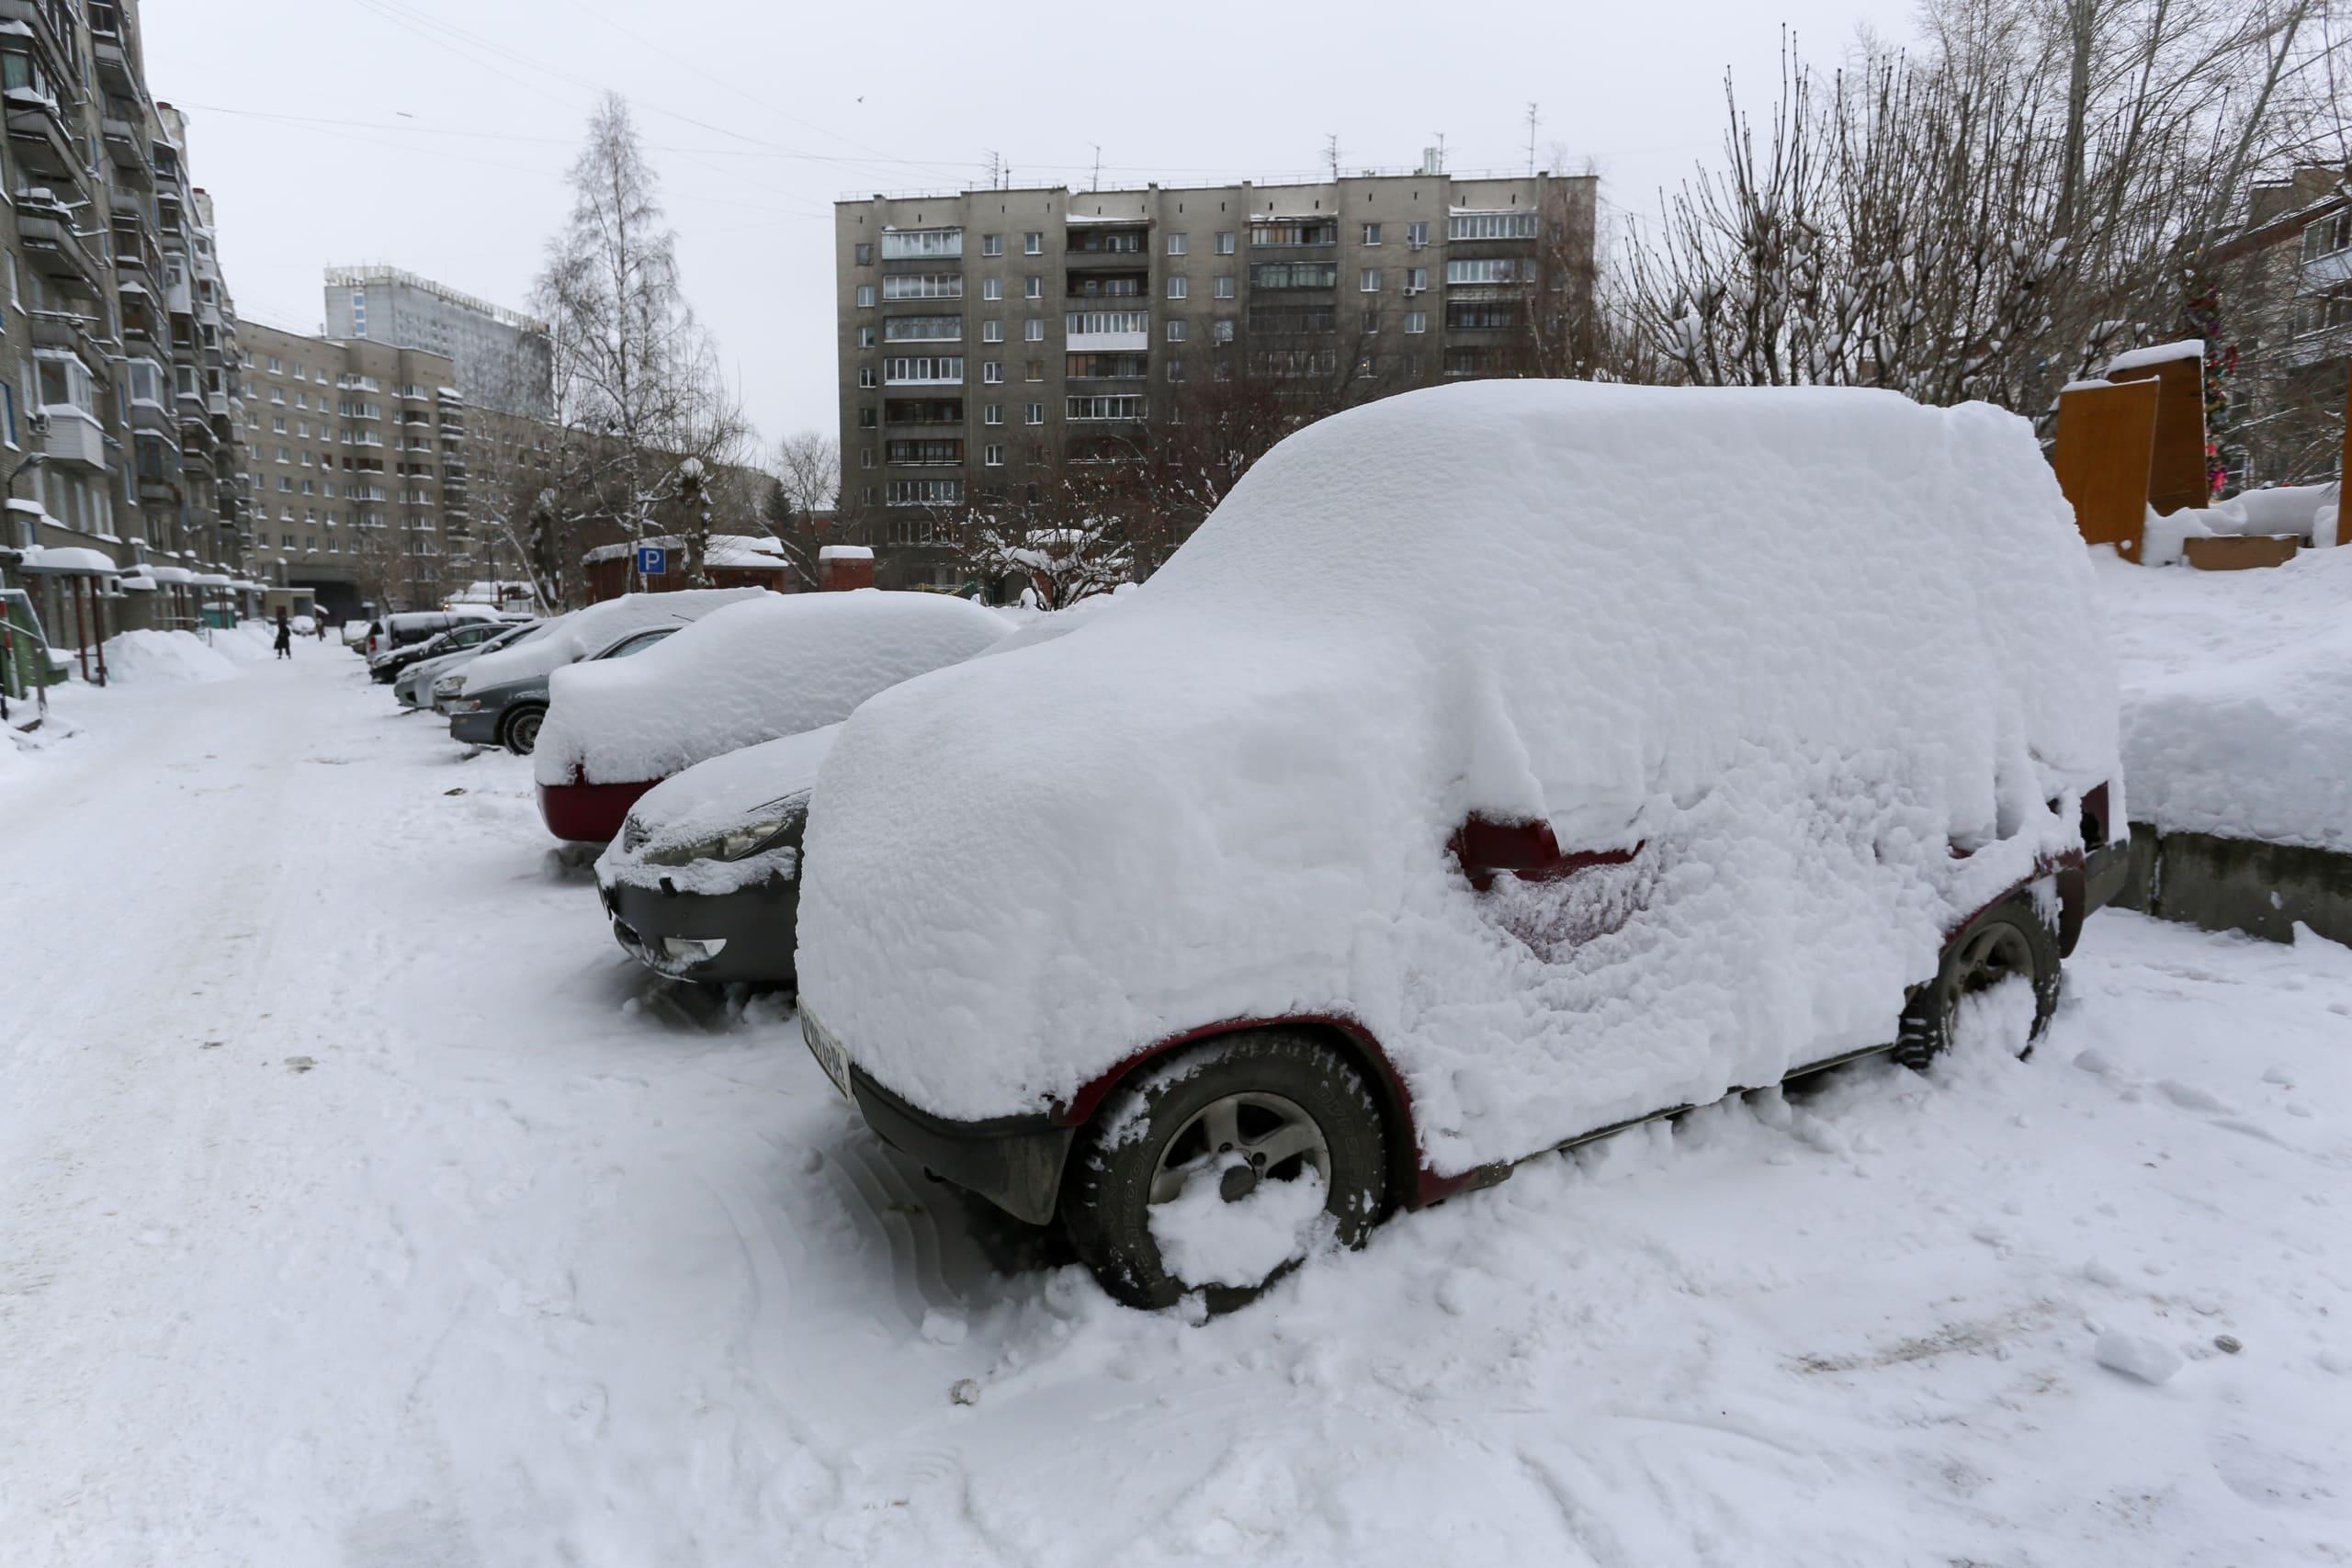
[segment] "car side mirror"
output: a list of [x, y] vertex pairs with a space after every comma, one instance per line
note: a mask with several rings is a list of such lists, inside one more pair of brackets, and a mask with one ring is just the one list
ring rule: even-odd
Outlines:
[[1490, 888], [1498, 875], [1508, 873], [1523, 881], [1547, 882], [1598, 866], [1630, 863], [1644, 846], [1640, 841], [1629, 849], [1562, 851], [1548, 821], [1502, 821], [1474, 811], [1454, 832], [1448, 845], [1474, 888], [1482, 893]]

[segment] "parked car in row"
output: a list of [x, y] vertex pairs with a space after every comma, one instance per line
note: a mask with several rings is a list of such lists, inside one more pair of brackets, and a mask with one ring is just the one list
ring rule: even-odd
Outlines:
[[356, 646], [371, 662], [379, 655], [425, 640], [461, 625], [479, 623], [499, 624], [501, 617], [487, 610], [399, 612], [378, 617], [368, 623], [366, 636]]
[[[1980, 404], [1937, 410], [1871, 390], [1660, 389], [1496, 380], [1408, 393], [1325, 419], [1276, 445], [1132, 602], [1055, 641], [947, 668], [873, 696], [829, 739], [778, 742], [768, 776], [807, 781], [796, 952], [803, 1033], [824, 1072], [887, 1143], [1027, 1222], [1057, 1222], [1112, 1294], [1150, 1307], [1198, 1292], [1214, 1310], [1244, 1302], [1323, 1240], [1357, 1243], [1382, 1216], [1500, 1179], [1519, 1160], [1877, 1050], [1920, 1066], [1955, 1043], [2022, 1053], [2044, 1029], [2100, 866], [2119, 851], [2116, 682], [2080, 537], [2027, 422]], [[681, 773], [639, 804], [673, 812], [678, 840], [755, 858], [782, 853], [784, 813], [741, 822], [752, 751]]]
[[397, 645], [369, 659], [370, 678], [377, 683], [391, 684], [403, 671], [418, 661], [485, 645], [513, 628], [509, 624], [495, 620], [469, 620], [420, 640]]
[[865, 592], [783, 597], [723, 609], [628, 667], [581, 666], [560, 672], [535, 761], [543, 813], [558, 837], [586, 841], [616, 839], [597, 864], [600, 891], [619, 944], [661, 974], [702, 982], [792, 982], [798, 844], [808, 782], [838, 722], [876, 693], [987, 651], [1013, 631], [1007, 617], [960, 599], [923, 593]]
[[449, 715], [451, 738], [471, 745], [499, 745], [524, 756], [533, 751], [548, 705], [549, 678], [555, 670], [584, 660], [626, 658], [653, 645], [664, 636], [723, 606], [764, 595], [764, 589], [746, 588], [628, 594], [567, 615], [548, 636], [481, 656], [464, 669], [458, 692], [445, 699], [436, 696], [435, 706]]
[[[457, 675], [479, 655], [550, 632], [552, 621], [534, 620], [512, 626], [483, 639], [445, 651], [430, 654], [409, 663], [393, 681], [394, 696], [404, 709], [429, 706], [435, 682], [444, 675]], [[469, 628], [458, 628], [447, 636], [457, 636]]]

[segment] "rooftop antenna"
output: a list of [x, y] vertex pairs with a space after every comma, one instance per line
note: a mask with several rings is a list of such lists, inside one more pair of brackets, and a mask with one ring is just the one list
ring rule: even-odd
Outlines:
[[991, 149], [988, 154], [989, 181], [991, 188], [1003, 188], [1005, 173], [1001, 153]]
[[1101, 160], [1101, 145], [1097, 143], [1090, 143], [1095, 153], [1092, 178], [1090, 189], [1099, 191], [1100, 186]]
[[1433, 166], [1430, 172], [1434, 174], [1442, 174], [1445, 172], [1445, 147], [1446, 138], [1444, 132], [1435, 132], [1435, 155]]
[[1326, 140], [1326, 161], [1329, 170], [1331, 179], [1336, 183], [1340, 178], [1340, 150], [1337, 133], [1328, 133]]
[[1531, 101], [1527, 107], [1528, 143], [1527, 174], [1532, 178], [1535, 171], [1535, 154], [1536, 132], [1539, 122], [1538, 105]]

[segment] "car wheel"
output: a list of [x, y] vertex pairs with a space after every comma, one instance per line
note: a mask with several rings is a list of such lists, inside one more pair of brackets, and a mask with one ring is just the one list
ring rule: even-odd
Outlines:
[[1360, 1072], [1338, 1052], [1305, 1033], [1269, 1030], [1212, 1041], [1146, 1069], [1107, 1099], [1073, 1150], [1060, 1205], [1063, 1224], [1076, 1250], [1109, 1293], [1130, 1305], [1159, 1309], [1199, 1290], [1211, 1312], [1225, 1312], [1252, 1300], [1326, 1237], [1357, 1246], [1387, 1207], [1386, 1140], [1379, 1107]]
[[545, 714], [544, 707], [534, 705], [521, 708], [507, 717], [503, 726], [503, 744], [511, 751], [518, 755], [529, 755], [533, 752]]
[[1946, 947], [1937, 976], [1914, 992], [1902, 1015], [1894, 1058], [1917, 1070], [1948, 1050], [1973, 1015], [1999, 1034], [2001, 1046], [2018, 1057], [2027, 1056], [2049, 1027], [2060, 993], [2060, 938], [2029, 891], [2020, 890], [1979, 915]]

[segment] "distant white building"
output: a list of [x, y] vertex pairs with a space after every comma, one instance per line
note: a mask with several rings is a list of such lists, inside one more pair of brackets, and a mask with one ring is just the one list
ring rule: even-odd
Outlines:
[[366, 340], [444, 355], [456, 363], [459, 390], [473, 407], [544, 421], [553, 414], [551, 342], [545, 323], [395, 267], [328, 268], [323, 286], [327, 338]]

